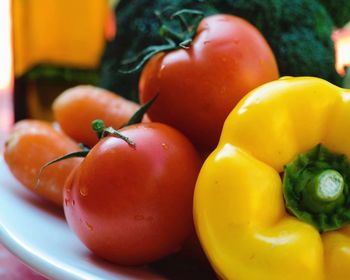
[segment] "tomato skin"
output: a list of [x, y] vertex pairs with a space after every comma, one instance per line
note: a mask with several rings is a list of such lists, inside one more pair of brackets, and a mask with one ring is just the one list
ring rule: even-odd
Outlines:
[[229, 113], [241, 98], [251, 90], [260, 85], [279, 77], [277, 65], [273, 53], [264, 38], [254, 26], [241, 18], [229, 15], [215, 15], [206, 18], [201, 22], [191, 46], [187, 49], [181, 49], [156, 55], [147, 63], [141, 74], [139, 86], [139, 91], [141, 103], [145, 103], [156, 94], [160, 95], [147, 113], [151, 120], [166, 123], [180, 130], [193, 141], [195, 145], [203, 150], [210, 150], [217, 144], [224, 121]]
[[78, 158], [70, 159], [56, 163], [46, 168], [44, 172], [41, 174], [39, 182], [37, 181], [40, 169], [43, 165], [52, 160], [71, 152], [75, 152], [80, 150], [78, 144], [72, 140], [66, 135], [55, 128], [48, 122], [36, 120], [23, 120], [16, 123], [5, 144], [4, 155], [5, 161], [11, 172], [25, 187], [61, 207], [63, 206], [63, 186], [70, 172], [80, 163], [81, 159]]
[[66, 183], [64, 194], [65, 200], [64, 207], [67, 220], [70, 226], [86, 246], [93, 252], [102, 257], [118, 264], [129, 265], [136, 265], [148, 263], [179, 250], [193, 231], [192, 204], [194, 188], [200, 166], [199, 158], [193, 146], [187, 138], [174, 129], [166, 125], [158, 123], [136, 124], [119, 130], [136, 143], [135, 149], [119, 138], [111, 136], [104, 138], [95, 146]]

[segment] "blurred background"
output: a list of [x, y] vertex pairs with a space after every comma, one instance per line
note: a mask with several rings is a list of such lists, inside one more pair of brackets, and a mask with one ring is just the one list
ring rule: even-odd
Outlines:
[[14, 122], [26, 118], [30, 118], [52, 120], [51, 105], [54, 98], [65, 89], [80, 84], [97, 84], [99, 79], [100, 61], [107, 41], [114, 39], [116, 26], [114, 10], [118, 1], [96, 0], [30, 0], [26, 1], [20, 0], [0, 0], [0, 143], [2, 147], [4, 136], [9, 130]]

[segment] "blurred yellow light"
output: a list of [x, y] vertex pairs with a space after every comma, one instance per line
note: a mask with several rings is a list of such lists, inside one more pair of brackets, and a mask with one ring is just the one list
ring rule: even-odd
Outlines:
[[12, 48], [11, 25], [11, 7], [10, 0], [0, 0], [0, 20], [1, 18], [0, 27], [0, 94], [10, 91], [12, 80], [12, 72], [13, 74], [12, 65]]
[[345, 29], [338, 30], [333, 33], [333, 39], [335, 43], [336, 59], [336, 68], [337, 72], [341, 75], [345, 75], [345, 69], [346, 67], [350, 67], [350, 29], [343, 28]]

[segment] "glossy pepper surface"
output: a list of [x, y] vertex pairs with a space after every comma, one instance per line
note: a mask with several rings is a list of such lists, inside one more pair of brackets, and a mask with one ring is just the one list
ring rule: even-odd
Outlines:
[[209, 259], [219, 276], [224, 279], [247, 280], [264, 279], [335, 280], [350, 279], [350, 228], [349, 199], [350, 171], [348, 160], [350, 156], [350, 90], [339, 88], [321, 79], [309, 77], [285, 77], [259, 87], [248, 94], [235, 108], [226, 119], [218, 146], [206, 160], [199, 175], [195, 190], [194, 205], [194, 215], [196, 227], [200, 240]]

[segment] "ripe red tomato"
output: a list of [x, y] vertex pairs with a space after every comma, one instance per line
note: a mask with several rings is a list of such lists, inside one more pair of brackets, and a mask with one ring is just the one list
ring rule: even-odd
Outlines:
[[132, 147], [119, 138], [110, 136], [103, 139], [92, 149], [79, 167], [74, 171], [66, 182], [64, 194], [65, 201], [64, 206], [66, 217], [70, 226], [89, 249], [98, 255], [115, 263], [127, 265], [145, 264], [177, 251], [193, 231], [192, 204], [194, 188], [200, 165], [199, 157], [190, 141], [178, 131], [166, 125], [158, 123], [134, 124], [119, 131], [134, 141], [136, 146]]
[[229, 113], [241, 98], [251, 90], [260, 85], [279, 77], [277, 65], [273, 54], [268, 44], [258, 30], [252, 25], [241, 18], [229, 15], [213, 15], [202, 20], [192, 43], [188, 49], [180, 49], [166, 53], [160, 53], [149, 60], [141, 74], [139, 86], [140, 99], [143, 104], [158, 93], [158, 98], [147, 113], [151, 120], [166, 123], [181, 131], [192, 140], [195, 145], [204, 150], [210, 150], [217, 144], [224, 121]]

